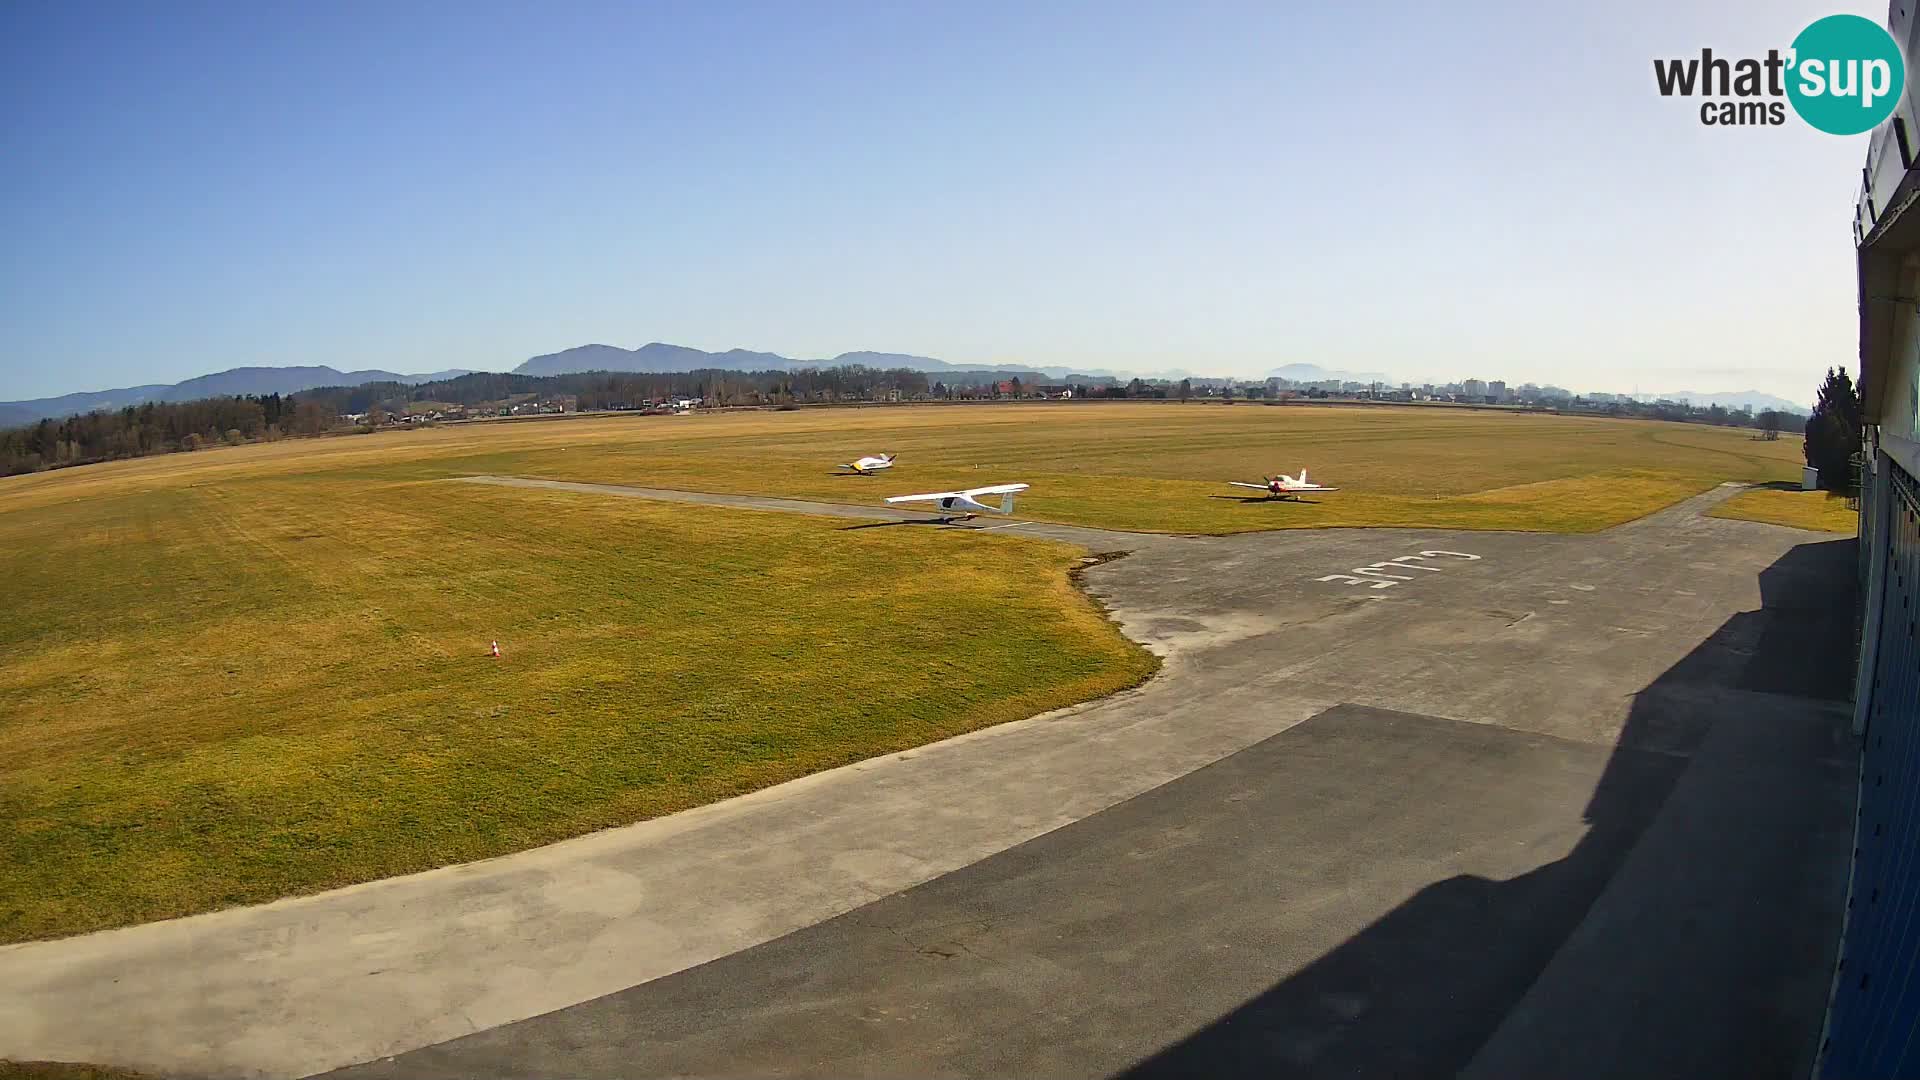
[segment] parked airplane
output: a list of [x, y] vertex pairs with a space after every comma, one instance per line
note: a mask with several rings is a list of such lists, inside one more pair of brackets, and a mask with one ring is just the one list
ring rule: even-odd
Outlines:
[[[890, 504], [934, 501], [945, 514], [938, 520], [942, 523], [971, 519], [978, 511], [1009, 515], [1013, 512], [1016, 493], [1029, 489], [1029, 485], [1022, 483], [1012, 483], [963, 490], [959, 491], [889, 497], [885, 501]], [[1002, 495], [1004, 496], [998, 509], [979, 501], [980, 497]]]
[[1262, 477], [1267, 482], [1258, 485], [1244, 482], [1228, 482], [1234, 486], [1266, 491], [1269, 498], [1293, 498], [1305, 493], [1338, 491], [1338, 488], [1320, 485], [1309, 482], [1305, 467], [1296, 479], [1283, 473], [1273, 477]]
[[840, 466], [861, 475], [870, 475], [875, 472], [891, 467], [896, 455], [889, 454], [874, 456], [863, 456], [855, 461]]

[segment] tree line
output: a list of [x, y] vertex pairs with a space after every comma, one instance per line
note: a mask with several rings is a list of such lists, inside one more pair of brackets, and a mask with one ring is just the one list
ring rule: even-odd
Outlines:
[[409, 404], [429, 402], [470, 407], [489, 405], [529, 396], [540, 399], [574, 398], [583, 410], [633, 408], [661, 400], [696, 398], [713, 405], [757, 405], [875, 399], [897, 390], [903, 398], [929, 394], [927, 375], [910, 369], [877, 369], [851, 365], [842, 367], [749, 371], [703, 369], [684, 372], [589, 372], [544, 376], [477, 372], [446, 380], [418, 384], [378, 383], [305, 391], [300, 398], [324, 402], [340, 414], [363, 414], [373, 410], [400, 411]]
[[[368, 423], [423, 403], [486, 407], [514, 400], [570, 399], [581, 410], [642, 408], [657, 401], [696, 398], [711, 406], [771, 406], [885, 399], [895, 393], [904, 400], [993, 396], [999, 383], [981, 381], [994, 373], [952, 373], [956, 386], [911, 369], [880, 369], [851, 365], [838, 367], [751, 371], [712, 369], [668, 373], [594, 372], [544, 376], [477, 372], [451, 379], [411, 385], [392, 382], [312, 389], [293, 395], [270, 394], [145, 404], [49, 420], [0, 431], [0, 475], [338, 430]], [[1813, 417], [1807, 421], [1807, 462], [1821, 468], [1822, 485], [1843, 486], [1852, 480], [1847, 458], [1860, 444], [1860, 405], [1843, 368], [1830, 374]], [[1772, 438], [1794, 418], [1767, 410], [1758, 414], [1728, 413], [1722, 407], [1611, 404], [1606, 411], [1669, 420], [1753, 425]], [[1191, 384], [1151, 384], [1136, 378], [1124, 385], [1075, 385], [1078, 396], [1097, 398], [1189, 397]], [[1016, 397], [1035, 389], [1014, 375], [1004, 382]]]
[[1562, 407], [1557, 411], [1570, 412], [1595, 411], [1615, 416], [1757, 429], [1762, 439], [1777, 440], [1780, 432], [1800, 422], [1802, 418], [1797, 414], [1768, 409], [1756, 412], [1730, 409], [1718, 404], [1699, 406], [1682, 403], [1629, 401], [1605, 403], [1601, 409], [1584, 409], [1580, 406]]
[[336, 426], [336, 414], [323, 404], [277, 394], [214, 398], [183, 402], [150, 402], [117, 410], [102, 410], [0, 431], [0, 476], [96, 462], [277, 438], [289, 434], [314, 434]]
[[548, 399], [573, 398], [581, 410], [640, 408], [654, 401], [695, 398], [716, 406], [871, 400], [897, 390], [904, 399], [930, 395], [927, 375], [908, 369], [877, 369], [855, 366], [745, 372], [716, 369], [669, 373], [599, 372], [538, 376], [503, 373], [474, 373], [451, 379], [413, 385], [390, 382], [313, 389], [290, 395], [272, 394], [213, 398], [183, 402], [151, 402], [115, 410], [102, 410], [0, 430], [0, 476], [85, 464], [367, 426], [349, 417], [398, 413], [419, 402], [482, 407], [518, 398]]

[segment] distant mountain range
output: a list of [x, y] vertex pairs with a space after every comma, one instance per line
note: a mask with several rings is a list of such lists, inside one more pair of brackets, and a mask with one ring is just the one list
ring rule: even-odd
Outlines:
[[[513, 373], [540, 376], [599, 371], [663, 373], [703, 369], [770, 370], [856, 365], [878, 368], [907, 368], [935, 375], [1065, 380], [1069, 375], [1124, 380], [1135, 374], [1107, 370], [1009, 364], [958, 364], [919, 355], [866, 351], [847, 352], [828, 359], [796, 359], [773, 353], [736, 349], [716, 353], [656, 341], [631, 350], [604, 344], [590, 344], [530, 358], [515, 368]], [[403, 374], [381, 370], [342, 371], [327, 366], [241, 367], [172, 384], [153, 384], [0, 404], [0, 426], [11, 426], [104, 409], [115, 409], [151, 401], [181, 401], [229, 395], [288, 394], [325, 386], [353, 386], [373, 382], [422, 383], [468, 375], [472, 369], [454, 369], [418, 374]], [[1807, 406], [1756, 390], [1710, 393], [1688, 391], [1638, 396], [1643, 402], [1664, 398], [1702, 406], [1717, 404], [1727, 408], [1775, 409], [1806, 415]], [[1385, 374], [1328, 369], [1311, 363], [1293, 363], [1271, 369], [1267, 375], [1304, 383], [1331, 380], [1364, 383], [1391, 383]], [[1138, 374], [1147, 378], [1179, 379], [1191, 372], [1171, 370]]]
[[1030, 367], [1019, 365], [974, 364], [962, 365], [922, 356], [868, 351], [847, 352], [828, 359], [795, 359], [778, 354], [738, 349], [714, 353], [683, 346], [655, 342], [630, 350], [603, 344], [590, 344], [531, 358], [514, 369], [515, 374], [550, 375], [595, 371], [613, 371], [659, 373], [705, 369], [758, 370], [792, 370], [797, 368], [860, 365], [872, 368], [907, 368], [930, 373], [997, 371], [1025, 375], [1040, 374], [1060, 379], [1069, 374], [1111, 375], [1105, 371], [1085, 372], [1063, 367]]
[[[592, 344], [530, 358], [514, 369], [514, 373], [541, 376], [593, 371], [676, 372], [702, 369], [771, 370], [853, 365], [973, 375], [998, 374], [1008, 378], [1063, 378], [1074, 370], [1062, 367], [1032, 368], [1016, 365], [958, 365], [927, 357], [869, 351], [849, 352], [824, 360], [799, 360], [772, 353], [738, 349], [712, 353], [693, 348], [656, 342], [630, 350], [603, 344]], [[11, 402], [0, 402], [0, 428], [101, 410], [111, 410], [152, 401], [167, 402], [236, 395], [289, 394], [326, 386], [355, 386], [371, 382], [425, 383], [471, 373], [473, 369], [452, 369], [422, 374], [404, 374], [381, 370], [342, 371], [326, 366], [297, 367], [241, 367], [172, 384], [153, 384]], [[1113, 373], [1096, 371], [1079, 373], [1097, 377]]]
[[0, 426], [9, 426], [101, 410], [113, 410], [153, 401], [167, 402], [240, 395], [289, 394], [324, 386], [353, 386], [373, 382], [397, 382], [411, 385], [469, 374], [469, 369], [454, 369], [422, 374], [402, 374], [379, 370], [342, 371], [326, 366], [296, 367], [241, 367], [172, 384], [155, 384], [12, 402], [0, 402]]
[[1390, 382], [1387, 375], [1377, 372], [1355, 372], [1326, 369], [1312, 363], [1292, 363], [1267, 371], [1267, 378], [1275, 377], [1297, 382], [1314, 382], [1334, 380], [1368, 383], [1379, 382], [1384, 384]]
[[1804, 415], [1812, 414], [1809, 406], [1755, 390], [1735, 392], [1705, 393], [1682, 391], [1656, 395], [1642, 395], [1639, 400], [1650, 401], [1662, 399], [1685, 402], [1690, 405], [1704, 407], [1716, 404], [1728, 409], [1749, 408], [1756, 413], [1770, 409]]
[[745, 370], [788, 369], [794, 362], [776, 354], [737, 349], [722, 353], [711, 353], [693, 348], [655, 342], [630, 350], [603, 344], [591, 344], [533, 357], [513, 369], [514, 374], [545, 376], [592, 371], [650, 372], [680, 372], [710, 368]]

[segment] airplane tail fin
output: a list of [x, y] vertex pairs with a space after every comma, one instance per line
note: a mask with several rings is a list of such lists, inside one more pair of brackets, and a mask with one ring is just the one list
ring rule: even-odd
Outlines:
[[1305, 485], [1309, 483], [1307, 472], [1307, 468], [1303, 466], [1299, 475], [1299, 483]]
[[1015, 498], [1015, 493], [1009, 492], [1003, 496], [1000, 513], [1010, 515], [1014, 512]]

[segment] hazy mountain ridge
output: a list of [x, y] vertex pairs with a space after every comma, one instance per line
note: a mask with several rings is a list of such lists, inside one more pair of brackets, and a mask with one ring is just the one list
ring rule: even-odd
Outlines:
[[[829, 359], [800, 359], [769, 352], [742, 349], [714, 352], [654, 341], [631, 350], [603, 344], [591, 344], [533, 357], [513, 369], [514, 374], [541, 375], [566, 374], [600, 370], [657, 373], [706, 369], [769, 370], [856, 365], [878, 368], [909, 368], [922, 371], [1002, 370], [1001, 366], [988, 364], [957, 365], [923, 356], [872, 351], [846, 352]], [[1023, 366], [1007, 366], [1005, 370], [1029, 370]]]
[[[599, 371], [662, 373], [707, 369], [772, 370], [858, 365], [874, 368], [906, 368], [931, 374], [975, 378], [992, 375], [1031, 382], [1043, 379], [1063, 381], [1070, 376], [1125, 381], [1131, 377], [1177, 379], [1192, 373], [1180, 370], [1133, 373], [1100, 368], [1077, 368], [1009, 363], [955, 363], [919, 355], [866, 350], [846, 352], [827, 359], [796, 359], [775, 353], [737, 348], [717, 353], [657, 341], [632, 349], [596, 343], [532, 357], [513, 368], [511, 373], [542, 376]], [[0, 402], [0, 427], [156, 401], [166, 402], [235, 395], [290, 394], [325, 386], [355, 386], [376, 381], [413, 385], [471, 374], [472, 369], [453, 369], [421, 374], [403, 374], [377, 369], [343, 371], [327, 366], [268, 367], [251, 365], [193, 378], [174, 384], [153, 384], [11, 402]], [[1664, 398], [1704, 407], [1715, 404], [1731, 409], [1780, 410], [1806, 416], [1809, 406], [1755, 390], [1728, 392], [1681, 391], [1636, 397], [1645, 403]], [[1328, 369], [1312, 363], [1291, 363], [1271, 369], [1266, 375], [1304, 383], [1332, 380], [1399, 385], [1383, 373]]]
[[1386, 374], [1375, 372], [1356, 372], [1328, 369], [1309, 363], [1291, 363], [1268, 370], [1267, 377], [1287, 379], [1296, 382], [1313, 382], [1335, 380], [1368, 383], [1379, 382], [1385, 384], [1391, 381]]
[[403, 374], [374, 369], [343, 372], [328, 366], [256, 367], [235, 368], [170, 384], [154, 384], [11, 402], [0, 402], [0, 424], [13, 425], [32, 423], [44, 418], [58, 418], [102, 410], [113, 410], [153, 401], [170, 402], [243, 395], [290, 394], [325, 386], [350, 386], [373, 382], [395, 382], [411, 385], [455, 377], [468, 373], [468, 369], [453, 369], [421, 374]]
[[1112, 376], [1118, 373], [1101, 369], [1036, 366], [1020, 363], [955, 363], [924, 356], [866, 350], [846, 352], [830, 358], [808, 359], [736, 348], [725, 352], [709, 352], [689, 347], [653, 342], [631, 350], [603, 344], [591, 344], [533, 357], [513, 369], [514, 374], [541, 375], [568, 374], [600, 370], [628, 372], [662, 373], [706, 369], [772, 370], [859, 365], [878, 369], [907, 368], [932, 374], [997, 372], [1028, 377], [1036, 374], [1057, 379], [1069, 375]]
[[74, 393], [57, 397], [0, 403], [0, 422], [9, 426], [32, 423], [44, 418], [56, 418], [105, 409], [116, 409], [157, 399], [160, 393], [172, 388], [170, 384], [150, 384], [141, 386], [102, 391]]
[[1656, 395], [1642, 395], [1640, 400], [1649, 401], [1664, 399], [1700, 406], [1718, 405], [1730, 409], [1748, 408], [1757, 413], [1769, 409], [1811, 416], [1810, 406], [1755, 390], [1732, 392], [1709, 392], [1679, 391]]

